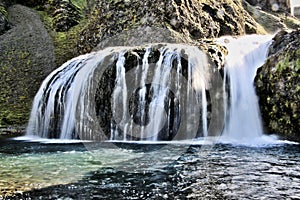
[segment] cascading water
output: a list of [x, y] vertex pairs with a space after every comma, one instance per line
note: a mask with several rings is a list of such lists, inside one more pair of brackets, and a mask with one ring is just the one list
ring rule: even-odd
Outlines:
[[228, 50], [223, 80], [219, 81], [220, 73], [210, 60], [207, 55], [196, 47], [174, 44], [154, 44], [147, 47], [119, 47], [111, 48], [78, 57], [69, 61], [49, 75], [43, 83], [35, 98], [27, 131], [27, 135], [37, 135], [42, 137], [66, 139], [113, 140], [125, 141], [132, 140], [150, 141], [167, 140], [180, 140], [193, 139], [197, 137], [218, 136], [222, 134], [221, 140], [249, 144], [249, 140], [255, 143], [262, 139], [263, 133], [257, 99], [253, 83], [257, 68], [263, 64], [267, 56], [269, 46], [271, 42], [271, 36], [257, 36], [253, 35], [238, 38], [226, 37], [218, 39], [217, 43], [225, 46]]
[[254, 80], [256, 75], [257, 69], [263, 65], [267, 57], [269, 48], [272, 41], [272, 36], [267, 35], [265, 36], [249, 35], [240, 38], [224, 37], [217, 40], [228, 49], [228, 54], [226, 58], [224, 85], [224, 91], [226, 88], [227, 80], [229, 80], [229, 96], [224, 97], [225, 101], [224, 102], [226, 121], [221, 140], [225, 142], [228, 141], [231, 143], [246, 144], [256, 144], [269, 137], [263, 138], [263, 131], [259, 107], [254, 85]]
[[207, 106], [206, 91], [211, 87], [212, 64], [205, 53], [195, 47], [173, 44], [159, 44], [150, 46], [144, 49], [122, 47], [110, 48], [75, 58], [69, 61], [49, 75], [43, 83], [34, 100], [31, 116], [27, 130], [27, 135], [35, 135], [49, 138], [72, 139], [76, 138], [94, 140], [145, 140], [149, 141], [191, 139], [197, 136], [207, 136]]

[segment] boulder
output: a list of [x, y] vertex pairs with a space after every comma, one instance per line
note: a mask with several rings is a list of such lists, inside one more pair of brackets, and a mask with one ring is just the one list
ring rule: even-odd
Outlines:
[[263, 120], [266, 128], [266, 132], [279, 134], [282, 138], [296, 141], [300, 141], [300, 83], [300, 29], [289, 33], [284, 31], [280, 32], [275, 36], [274, 41], [270, 48], [270, 55], [268, 59], [258, 72], [255, 82], [256, 87], [259, 98], [259, 102]]
[[11, 125], [23, 125], [27, 122], [30, 111], [32, 101], [35, 94], [43, 80], [55, 67], [54, 62], [54, 49], [52, 41], [37, 12], [27, 7], [20, 5], [14, 5], [8, 8], [8, 18], [10, 19], [11, 29], [2, 35], [0, 35], [0, 126]]

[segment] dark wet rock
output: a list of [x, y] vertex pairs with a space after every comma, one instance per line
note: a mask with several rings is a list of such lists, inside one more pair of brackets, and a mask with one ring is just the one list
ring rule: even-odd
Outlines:
[[56, 31], [60, 32], [64, 32], [77, 25], [78, 25], [81, 18], [81, 13], [80, 8], [76, 7], [71, 1], [67, 0], [53, 0], [51, 1], [50, 2], [50, 6], [51, 14], [53, 18], [53, 27]]
[[[151, 1], [143, 1], [135, 0], [129, 1], [125, 0], [105, 1], [98, 0], [87, 25], [82, 32], [78, 44], [79, 52], [85, 53], [90, 51], [102, 41], [113, 37], [119, 34], [123, 31], [142, 30], [148, 27], [153, 27], [171, 31], [182, 35], [187, 40], [196, 40], [206, 38], [211, 38], [218, 37], [222, 35], [241, 35], [247, 33], [247, 29], [252, 33], [261, 33], [262, 31], [257, 28], [257, 23], [248, 15], [244, 11], [240, 1], [236, 1], [230, 0], [225, 3], [209, 0], [211, 1], [202, 2], [194, 0], [190, 1], [184, 0], [169, 0], [163, 1], [159, 0]], [[140, 34], [138, 38], [143, 38], [144, 34]], [[159, 33], [151, 37], [156, 38]], [[125, 45], [122, 42], [118, 45]], [[146, 33], [146, 37], [150, 38]], [[148, 42], [152, 42], [151, 38]]]
[[0, 125], [7, 125], [5, 124], [16, 125], [20, 124], [22, 125], [26, 123], [30, 112], [31, 103], [35, 94], [43, 80], [54, 68], [54, 58], [52, 41], [40, 19], [39, 15], [30, 8], [19, 5], [15, 5], [8, 8], [8, 18], [10, 19], [11, 29], [4, 34], [0, 36]]
[[16, 0], [16, 3], [21, 4], [25, 6], [32, 7], [43, 5], [47, 0]]
[[300, 141], [300, 62], [300, 30], [297, 30], [290, 33], [282, 31], [277, 34], [274, 39], [274, 42], [270, 49], [270, 56], [264, 66], [261, 67], [256, 78], [256, 86], [258, 95], [260, 100], [259, 101], [263, 119], [266, 128], [269, 133], [279, 133], [283, 138], [298, 141]]

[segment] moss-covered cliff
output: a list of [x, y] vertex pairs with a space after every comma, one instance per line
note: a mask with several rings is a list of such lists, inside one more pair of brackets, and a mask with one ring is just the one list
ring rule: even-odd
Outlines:
[[287, 32], [281, 32], [275, 36], [275, 40], [270, 49], [270, 56], [265, 64], [261, 68], [258, 73], [256, 80], [256, 84], [258, 95], [260, 98], [259, 103], [265, 125], [266, 131], [270, 133], [279, 133], [283, 138], [293, 140], [300, 141], [300, 30], [289, 33]]

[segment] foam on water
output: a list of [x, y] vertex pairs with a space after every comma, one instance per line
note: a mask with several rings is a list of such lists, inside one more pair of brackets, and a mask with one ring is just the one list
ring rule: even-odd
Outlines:
[[93, 141], [84, 140], [66, 139], [54, 139], [42, 138], [38, 136], [20, 136], [22, 137], [18, 137], [12, 138], [12, 140], [21, 141], [32, 142], [36, 142], [46, 144], [71, 144], [82, 143], [91, 142]]

